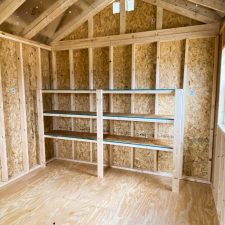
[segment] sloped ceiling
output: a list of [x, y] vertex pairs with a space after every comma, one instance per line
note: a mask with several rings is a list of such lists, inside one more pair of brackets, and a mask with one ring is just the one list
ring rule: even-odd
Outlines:
[[[68, 24], [73, 24], [73, 20], [77, 22], [76, 18], [78, 19], [80, 18], [85, 19], [86, 17], [82, 16], [86, 13], [89, 15], [91, 11], [95, 12], [97, 13], [96, 9], [101, 3], [103, 5], [104, 1], [108, 3], [114, 1], [104, 0], [77, 0], [76, 3], [60, 13], [54, 20], [47, 23], [45, 25], [38, 33], [34, 35], [31, 39], [44, 43], [48, 43], [63, 28]], [[27, 0], [6, 19], [0, 26], [0, 30], [2, 31], [20, 36], [25, 36], [24, 31], [30, 24], [47, 10], [54, 4], [58, 1], [63, 1], [61, 0]], [[167, 7], [167, 4], [173, 5], [182, 9], [182, 7], [187, 10], [192, 11], [196, 14], [201, 13], [208, 15], [218, 21], [222, 20], [225, 14], [225, 11], [219, 10], [219, 11], [214, 8], [207, 7], [207, 3], [202, 5], [198, 4], [199, 0], [143, 0], [146, 2], [165, 7]], [[0, 7], [7, 2], [12, 2], [16, 0], [0, 0]], [[220, 4], [225, 4], [220, 0], [216, 0]], [[184, 12], [182, 10], [178, 13], [182, 14]], [[207, 1], [209, 0], [202, 0]]]

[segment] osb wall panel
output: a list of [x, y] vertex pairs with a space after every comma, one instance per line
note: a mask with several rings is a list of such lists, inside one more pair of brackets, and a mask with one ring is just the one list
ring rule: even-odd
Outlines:
[[[160, 88], [182, 88], [183, 77], [184, 63], [184, 58], [185, 50], [184, 41], [174, 41], [170, 42], [165, 42], [160, 44]], [[159, 114], [169, 115], [174, 115], [175, 100], [174, 95], [167, 95], [165, 96], [159, 96]], [[160, 171], [172, 171], [172, 154], [168, 153], [160, 152], [159, 153], [158, 161], [159, 163], [158, 167]], [[158, 129], [158, 134], [159, 138], [166, 139], [173, 139], [173, 125], [159, 124]]]
[[[70, 81], [69, 60], [69, 52], [67, 51], [61, 51], [56, 53], [56, 60], [57, 80], [57, 88], [60, 89], [70, 89]], [[60, 157], [72, 159], [72, 141], [58, 140], [57, 139], [57, 144], [58, 156]], [[61, 110], [71, 110], [71, 106], [70, 95], [68, 94], [59, 94], [58, 97], [58, 109]], [[57, 118], [57, 126], [59, 130], [72, 130], [72, 119], [70, 118]]]
[[4, 112], [5, 127], [6, 139], [6, 143], [8, 162], [8, 168], [9, 176], [11, 177], [20, 173], [23, 169], [23, 152], [21, 132], [21, 118], [20, 114], [19, 93], [18, 83], [17, 66], [16, 43], [12, 42], [6, 40], [0, 39], [0, 55], [2, 70], [1, 69], [2, 75], [2, 85]]
[[37, 86], [37, 82], [36, 61], [36, 49], [30, 46], [24, 45], [23, 46], [23, 56], [24, 68], [23, 66], [24, 74], [25, 93], [26, 103], [26, 107], [27, 127], [28, 147], [29, 161], [30, 167], [31, 169], [34, 165], [38, 164], [39, 158], [39, 144], [38, 129], [37, 98], [36, 94]]
[[115, 35], [120, 33], [120, 14], [113, 14], [112, 4], [110, 4], [110, 5], [100, 12], [93, 17], [94, 27], [94, 37], [106, 36], [111, 35]]
[[[113, 69], [114, 89], [131, 89], [131, 47], [129, 44], [128, 46], [116, 47], [114, 49], [114, 64]], [[130, 148], [127, 147], [113, 146], [113, 158], [112, 160], [114, 165], [121, 166], [130, 166]], [[114, 95], [113, 100], [114, 112], [126, 113], [130, 113], [131, 104], [131, 100], [129, 95]], [[113, 121], [113, 130], [114, 134], [121, 135], [130, 135], [130, 123], [122, 121]]]
[[163, 29], [167, 29], [171, 28], [182, 27], [188, 26], [201, 25], [202, 23], [198, 21], [192, 19], [175, 13], [165, 10], [163, 10]]
[[[75, 88], [78, 89], [89, 89], [89, 68], [88, 53], [88, 49], [83, 49], [79, 50], [75, 50], [74, 53], [74, 70]], [[90, 143], [80, 142], [75, 142], [75, 150], [74, 155], [75, 159], [79, 160], [90, 161]], [[75, 96], [75, 107], [77, 111], [88, 111], [90, 110], [89, 101], [89, 95], [82, 94], [78, 94], [76, 95]], [[89, 119], [74, 119], [74, 131], [90, 132], [90, 123]]]
[[[156, 66], [156, 43], [151, 43], [153, 44], [136, 45], [135, 50], [135, 61], [136, 69], [135, 73], [136, 83], [136, 88], [141, 89], [151, 88], [155, 88]], [[154, 114], [155, 108], [155, 95], [139, 95], [135, 97], [134, 113], [147, 114]], [[154, 155], [153, 151], [142, 149], [135, 148], [134, 166], [137, 168], [147, 169], [154, 170]], [[141, 137], [154, 138], [154, 123], [150, 123], [134, 122], [134, 135]]]
[[[52, 83], [51, 71], [50, 52], [46, 50], [41, 50], [41, 54], [42, 76], [42, 88], [45, 89], [51, 89], [51, 81]], [[46, 160], [48, 160], [54, 157], [54, 151], [53, 140], [51, 139], [45, 139], [45, 144]], [[52, 95], [44, 95], [43, 102], [44, 111], [45, 110], [51, 110], [52, 108]], [[52, 118], [48, 118], [46, 116], [44, 119], [45, 132], [52, 130], [53, 128]]]
[[88, 38], [88, 22], [86, 22], [83, 24], [69, 35], [65, 38], [62, 40], [74, 40], [79, 39]]
[[130, 33], [146, 31], [155, 30], [156, 28], [156, 7], [141, 0], [135, 0], [135, 6], [134, 11], [126, 12], [126, 33]]
[[207, 178], [208, 168], [208, 154], [210, 134], [210, 115], [212, 92], [213, 71], [214, 53], [214, 38], [208, 38], [202, 39], [190, 40], [189, 44], [188, 67], [188, 83], [186, 95], [186, 103], [185, 128], [184, 151], [184, 171], [185, 175], [198, 177], [203, 178]]

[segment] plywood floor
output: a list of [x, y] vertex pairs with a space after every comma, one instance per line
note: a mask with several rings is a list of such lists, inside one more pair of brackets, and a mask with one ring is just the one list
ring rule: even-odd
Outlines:
[[3, 225], [51, 225], [53, 224], [60, 225], [143, 225], [218, 225], [213, 201], [210, 186], [208, 185], [182, 181], [182, 191], [178, 194], [170, 192], [170, 180], [166, 178], [161, 178], [154, 176], [135, 173], [113, 169], [107, 169], [104, 180], [98, 179], [94, 176], [96, 167], [87, 165], [75, 164], [69, 162], [55, 161], [35, 175], [0, 192], [0, 224]]

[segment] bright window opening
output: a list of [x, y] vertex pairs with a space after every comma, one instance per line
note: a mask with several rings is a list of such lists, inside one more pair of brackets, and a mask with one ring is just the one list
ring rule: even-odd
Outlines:
[[[134, 11], [134, 0], [125, 0], [125, 10], [128, 11]], [[116, 14], [120, 13], [120, 2], [114, 2], [113, 5], [113, 14]]]

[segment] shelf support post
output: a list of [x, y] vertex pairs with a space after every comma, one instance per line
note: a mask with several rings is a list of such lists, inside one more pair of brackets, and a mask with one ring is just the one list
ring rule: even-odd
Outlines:
[[183, 152], [183, 140], [182, 136], [183, 120], [183, 90], [178, 88], [175, 92], [175, 111], [174, 130], [174, 143], [173, 162], [173, 170], [172, 187], [172, 191], [175, 192], [179, 192], [180, 187], [180, 179], [182, 178]]
[[102, 90], [97, 90], [96, 95], [97, 114], [97, 170], [98, 176], [99, 178], [103, 178], [104, 174], [104, 164], [103, 147], [103, 94]]

